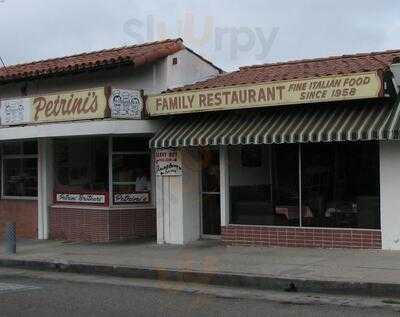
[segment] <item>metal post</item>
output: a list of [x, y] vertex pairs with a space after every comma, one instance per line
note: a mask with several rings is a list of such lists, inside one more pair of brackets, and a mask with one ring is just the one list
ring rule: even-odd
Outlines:
[[16, 224], [14, 223], [7, 223], [6, 226], [4, 239], [5, 241], [5, 254], [12, 255], [12, 254], [16, 254]]

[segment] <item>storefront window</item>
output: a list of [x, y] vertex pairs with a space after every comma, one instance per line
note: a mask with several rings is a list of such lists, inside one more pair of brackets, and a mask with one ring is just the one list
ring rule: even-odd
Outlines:
[[[326, 227], [380, 229], [379, 151], [377, 142], [353, 142], [347, 143], [303, 144], [258, 145], [259, 151], [252, 149], [248, 155], [242, 152], [247, 151], [247, 147], [232, 147], [229, 152], [231, 212], [231, 223], [239, 224], [289, 226]], [[301, 182], [301, 196], [298, 183]], [[299, 165], [299, 156], [302, 160]], [[300, 213], [300, 200], [302, 204]]]
[[85, 138], [74, 138], [56, 139], [54, 143], [55, 163], [55, 188], [56, 192], [104, 192], [108, 191], [108, 138], [104, 137], [87, 137]]
[[113, 139], [112, 165], [113, 197], [114, 204], [135, 203], [150, 203], [151, 181], [151, 172], [150, 168], [151, 164], [151, 158], [150, 151], [148, 147], [148, 138], [130, 137], [117, 137]]
[[2, 167], [3, 187], [2, 196], [19, 197], [37, 197], [37, 182], [38, 178], [37, 159], [37, 141], [23, 141], [21, 142], [8, 142], [3, 144], [2, 149]]
[[231, 212], [232, 223], [241, 224], [293, 226], [299, 224], [298, 175], [298, 147], [294, 145], [271, 146], [263, 145], [232, 147], [229, 153]]
[[[299, 178], [298, 171], [299, 167], [298, 160], [298, 156], [299, 148], [297, 144], [283, 144], [279, 145], [274, 145], [270, 148], [272, 159], [271, 166], [273, 194], [272, 196], [273, 214], [274, 225], [289, 226], [298, 226], [300, 221], [299, 202]], [[303, 209], [303, 214], [306, 212]]]
[[304, 218], [303, 225], [317, 227], [336, 227], [357, 228], [376, 229], [380, 228], [379, 168], [379, 157], [378, 144], [373, 142], [356, 143], [316, 144], [307, 144], [302, 147], [302, 197], [304, 206], [312, 210], [313, 218]]

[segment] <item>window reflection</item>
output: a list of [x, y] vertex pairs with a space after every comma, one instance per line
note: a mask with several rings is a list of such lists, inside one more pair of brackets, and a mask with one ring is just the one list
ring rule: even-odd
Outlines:
[[[229, 162], [231, 213], [231, 222], [239, 224], [288, 226], [304, 226], [321, 227], [366, 228], [376, 229], [380, 227], [379, 166], [379, 151], [377, 142], [354, 142], [346, 143], [306, 144], [301, 146], [301, 194], [302, 206], [300, 223], [299, 162], [299, 144], [257, 145], [258, 151], [251, 150], [251, 155], [246, 155], [242, 153], [247, 150], [247, 146], [237, 147], [231, 147], [229, 151]], [[245, 165], [242, 159], [246, 158]]]

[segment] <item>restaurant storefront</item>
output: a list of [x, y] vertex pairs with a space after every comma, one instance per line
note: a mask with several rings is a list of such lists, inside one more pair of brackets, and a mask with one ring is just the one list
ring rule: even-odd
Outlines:
[[[181, 166], [180, 174], [157, 173], [157, 235], [159, 243], [186, 243], [204, 237], [220, 237], [228, 244], [300, 247], [326, 247], [400, 249], [400, 223], [398, 194], [395, 189], [400, 170], [399, 155], [400, 110], [397, 88], [389, 69], [395, 54], [382, 53], [379, 58], [387, 63], [378, 66], [369, 64], [369, 56], [344, 57], [340, 61], [332, 59], [250, 67], [181, 89], [150, 97], [147, 105], [150, 116], [168, 118], [169, 122], [149, 143], [157, 154], [167, 150], [177, 152], [169, 164]], [[355, 58], [363, 70], [346, 72], [346, 68]], [[340, 74], [317, 73], [332, 66], [333, 61]], [[281, 81], [279, 73], [283, 68], [286, 79]]]
[[215, 76], [221, 72], [219, 68], [184, 46], [181, 38], [141, 44], [10, 66], [0, 69], [0, 110], [1, 187], [0, 208], [0, 236], [7, 221], [16, 223], [17, 238], [101, 242], [156, 237], [155, 186], [153, 152], [148, 146], [150, 138], [163, 126], [162, 120], [148, 118], [144, 106], [144, 95], [151, 93], [157, 93], [169, 87], [174, 87], [194, 82], [200, 78]]
[[[134, 90], [99, 87], [90, 89], [29, 97], [21, 99], [2, 99], [1, 125], [8, 126], [1, 131], [18, 134], [20, 139], [1, 142], [2, 154], [2, 203], [14, 204], [17, 210], [21, 203], [25, 206], [29, 205], [32, 214], [37, 214], [29, 226], [23, 227], [20, 222], [19, 228], [31, 228], [28, 237], [35, 237], [35, 226], [43, 238], [78, 241], [102, 242], [156, 236], [155, 222], [156, 216], [153, 200], [151, 152], [148, 146], [149, 139], [160, 126], [158, 121], [142, 119], [143, 103], [140, 91]], [[41, 124], [47, 137], [39, 137], [37, 126], [32, 126], [37, 137], [25, 126], [21, 128], [21, 124]]]

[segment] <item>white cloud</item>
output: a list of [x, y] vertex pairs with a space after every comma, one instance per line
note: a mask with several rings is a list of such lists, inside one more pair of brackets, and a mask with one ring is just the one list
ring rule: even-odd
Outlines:
[[[0, 6], [0, 39], [1, 43], [0, 54], [10, 64], [124, 45], [136, 42], [140, 39], [147, 41], [158, 37], [157, 22], [162, 25], [161, 29], [166, 31], [166, 37], [183, 36], [179, 31], [184, 24], [187, 37], [185, 43], [212, 61], [226, 69], [234, 69], [241, 65], [256, 64], [272, 61], [312, 57], [400, 48], [400, 21], [397, 15], [400, 8], [400, 3], [395, 0], [380, 1], [372, 0], [347, 1], [319, 0], [297, 1], [282, 0], [278, 2], [261, 0], [233, 1], [229, 0], [211, 1], [186, 1], [182, 0], [150, 1], [65, 0], [61, 1], [43, 0], [5, 0]], [[268, 56], [259, 58], [263, 46], [256, 32], [262, 30], [267, 40], [274, 28], [279, 29]], [[215, 35], [218, 30], [226, 32], [221, 38], [222, 48], [218, 48]], [[190, 24], [184, 22], [187, 17], [193, 18], [193, 33], [190, 32]], [[238, 46], [233, 45], [235, 32], [242, 49]], [[245, 48], [249, 36], [253, 37], [254, 43]], [[206, 36], [203, 35], [207, 27], [211, 25]]]

